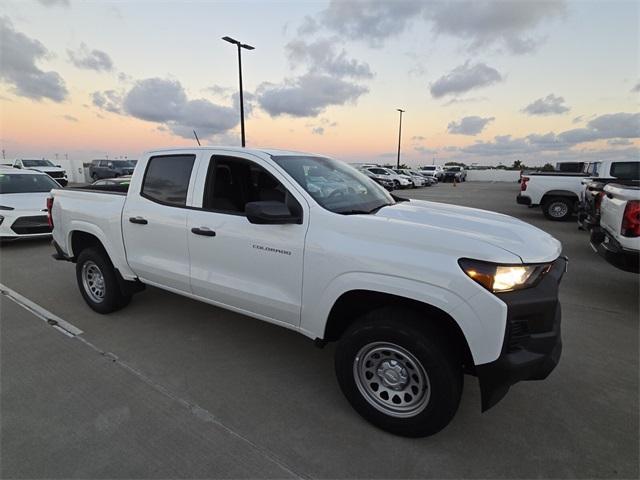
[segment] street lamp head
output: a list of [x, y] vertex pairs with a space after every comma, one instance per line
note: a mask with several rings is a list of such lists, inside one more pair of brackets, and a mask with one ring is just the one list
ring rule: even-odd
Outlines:
[[233, 44], [240, 45], [240, 42], [228, 36], [224, 36], [226, 37], [222, 37], [222, 40], [226, 41]]
[[247, 44], [241, 44], [240, 47], [248, 50], [252, 50], [256, 48]]
[[402, 112], [400, 113], [404, 113], [406, 111], [398, 108], [397, 111]]

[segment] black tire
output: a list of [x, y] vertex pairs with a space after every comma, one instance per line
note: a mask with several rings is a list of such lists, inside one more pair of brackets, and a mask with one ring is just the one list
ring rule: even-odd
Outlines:
[[[463, 381], [461, 363], [454, 354], [455, 349], [451, 346], [444, 335], [428, 324], [427, 320], [413, 311], [395, 307], [385, 307], [366, 314], [346, 331], [337, 346], [335, 357], [335, 369], [340, 388], [354, 409], [367, 420], [379, 428], [398, 435], [409, 437], [422, 437], [434, 434], [446, 427], [457, 411], [462, 393]], [[421, 367], [426, 376], [428, 388], [412, 390], [416, 399], [411, 398], [411, 390], [397, 391], [406, 401], [425, 402], [422, 406], [416, 405], [415, 411], [403, 412], [403, 417], [385, 412], [385, 407], [376, 406], [375, 396], [382, 397], [385, 386], [381, 374], [366, 376], [373, 372], [366, 372], [364, 378], [357, 373], [361, 364], [372, 365], [367, 367], [378, 372], [383, 369], [387, 353], [391, 361], [402, 356], [392, 357], [397, 353], [384, 351], [389, 344], [393, 348], [398, 347], [408, 353], [419, 363], [418, 368], [402, 367], [400, 375], [416, 378], [411, 372], [419, 373]], [[382, 349], [378, 360], [365, 361], [374, 345]], [[406, 366], [401, 359], [395, 363]], [[392, 392], [394, 402], [398, 395]], [[363, 386], [363, 382], [368, 383], [370, 387]], [[379, 390], [374, 386], [379, 381]]]
[[[76, 274], [78, 286], [83, 297], [87, 304], [95, 311], [102, 314], [106, 314], [119, 310], [128, 304], [131, 300], [131, 296], [122, 294], [116, 275], [116, 271], [106, 253], [102, 248], [92, 247], [81, 251], [77, 258], [76, 269]], [[98, 295], [90, 293], [85, 285], [83, 270], [85, 269], [85, 264], [89, 269], [97, 268], [103, 280], [103, 286], [101, 300], [98, 300]]]
[[401, 186], [399, 181], [397, 180], [393, 180], [394, 184], [394, 189], [400, 189]]
[[555, 221], [565, 221], [569, 219], [573, 213], [574, 201], [566, 197], [550, 197], [545, 199], [542, 205], [543, 213], [547, 219]]

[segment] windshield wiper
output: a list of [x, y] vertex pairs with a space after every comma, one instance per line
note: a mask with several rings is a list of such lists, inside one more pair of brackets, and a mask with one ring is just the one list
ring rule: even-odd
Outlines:
[[360, 210], [356, 209], [337, 212], [338, 213], [345, 215], [364, 214], [373, 214], [380, 210], [381, 209], [387, 206], [394, 205], [392, 204], [384, 204], [379, 206], [378, 206], [370, 210]]

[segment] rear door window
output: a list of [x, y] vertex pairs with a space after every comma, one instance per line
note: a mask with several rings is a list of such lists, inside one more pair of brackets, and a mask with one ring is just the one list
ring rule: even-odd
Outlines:
[[158, 203], [174, 206], [182, 207], [186, 205], [186, 201], [189, 184], [195, 160], [195, 155], [167, 155], [150, 157], [143, 181], [141, 196]]

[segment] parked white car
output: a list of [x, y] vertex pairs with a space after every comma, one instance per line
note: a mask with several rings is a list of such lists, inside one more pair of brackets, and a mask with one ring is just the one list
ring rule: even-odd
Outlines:
[[394, 169], [395, 173], [407, 176], [411, 180], [415, 188], [423, 187], [428, 183], [423, 176], [416, 173], [409, 169]]
[[597, 252], [611, 264], [623, 270], [638, 273], [640, 268], [640, 187], [617, 184], [609, 184], [604, 187], [604, 194], [601, 200], [600, 209], [600, 226], [592, 229], [591, 234], [591, 244]]
[[0, 171], [0, 240], [14, 240], [19, 238], [49, 236], [52, 232], [48, 221], [46, 204], [49, 193], [52, 189], [61, 188], [59, 184], [46, 174], [30, 170], [20, 170], [2, 167]]
[[[133, 175], [128, 193], [56, 189], [51, 193], [50, 212], [57, 258], [75, 262], [78, 287], [87, 304], [98, 313], [109, 313], [125, 306], [133, 294], [147, 284], [298, 331], [321, 345], [336, 340], [335, 367], [339, 385], [354, 409], [375, 425], [393, 433], [413, 437], [431, 435], [448, 425], [460, 403], [464, 371], [479, 377], [483, 411], [496, 404], [516, 381], [544, 379], [555, 367], [561, 356], [559, 283], [567, 264], [558, 241], [543, 231], [507, 215], [463, 207], [394, 197], [357, 170], [330, 158], [297, 152], [229, 147], [204, 147], [154, 151], [143, 156]], [[308, 172], [343, 185], [331, 192], [316, 188]], [[523, 415], [533, 412], [543, 396], [537, 395]]]
[[66, 186], [68, 182], [67, 173], [60, 165], [56, 165], [48, 159], [18, 159], [13, 162], [13, 167], [17, 169], [22, 169], [33, 170], [45, 173], [56, 180], [61, 186]]
[[392, 180], [396, 186], [397, 189], [402, 188], [409, 188], [413, 185], [410, 179], [409, 179], [404, 176], [399, 175], [390, 169], [382, 167], [368, 167], [365, 169], [376, 175]]

